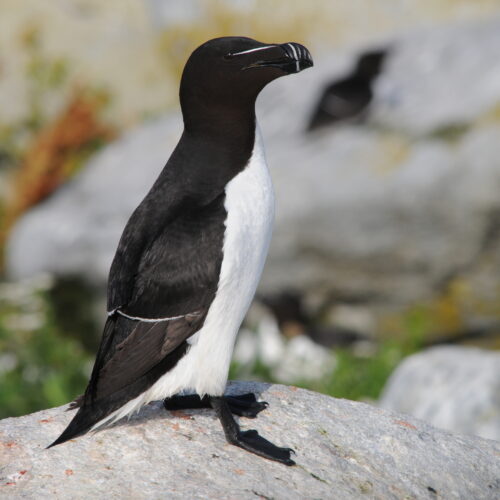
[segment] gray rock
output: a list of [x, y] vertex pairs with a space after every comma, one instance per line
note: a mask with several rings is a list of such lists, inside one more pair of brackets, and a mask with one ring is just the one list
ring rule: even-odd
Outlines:
[[[500, 233], [497, 229], [500, 210], [499, 125], [494, 119], [482, 121], [478, 118], [500, 101], [499, 18], [409, 35], [393, 42], [386, 70], [380, 78], [372, 108], [372, 123], [362, 126], [348, 125], [307, 134], [303, 132], [314, 102], [326, 80], [346, 71], [355, 54], [335, 54], [316, 62], [316, 66], [299, 78], [282, 79], [264, 91], [258, 109], [277, 195], [277, 221], [268, 261], [260, 291], [273, 292], [291, 287], [326, 296], [381, 296], [389, 301], [406, 302], [427, 296], [452, 276], [481, 277], [475, 290], [495, 290], [500, 266]], [[103, 285], [123, 225], [137, 203], [148, 190], [174, 146], [181, 129], [180, 115], [174, 115], [138, 128], [104, 150], [93, 159], [81, 175], [46, 202], [25, 215], [15, 227], [7, 247], [7, 270], [14, 279], [43, 271], [59, 274], [80, 274]], [[437, 128], [455, 125], [458, 119], [463, 126], [453, 138], [431, 133]]]
[[297, 466], [290, 468], [261, 458], [225, 443], [219, 423], [210, 410], [178, 412], [174, 415], [166, 413], [159, 403], [153, 403], [128, 422], [90, 436], [85, 436], [49, 450], [43, 450], [62, 430], [71, 417], [62, 407], [0, 422], [0, 492], [7, 498], [135, 498], [182, 498], [253, 499], [257, 498], [294, 499], [344, 499], [369, 498], [389, 500], [433, 498], [475, 500], [499, 498], [500, 443], [473, 437], [458, 436], [434, 428], [422, 422], [364, 404], [341, 400], [291, 387], [250, 383], [236, 383], [230, 387], [233, 392], [257, 391], [271, 406], [254, 421], [241, 420], [245, 428], [254, 427], [275, 442], [293, 447], [296, 451]]
[[10, 275], [17, 279], [29, 277], [42, 272], [50, 272], [57, 276], [68, 275], [82, 276], [94, 283], [101, 285], [106, 282], [109, 268], [123, 228], [131, 213], [149, 190], [179, 138], [182, 130], [181, 116], [173, 115], [160, 120], [150, 122], [127, 134], [95, 156], [77, 177], [58, 191], [49, 199], [25, 215], [18, 223], [9, 240], [7, 255], [7, 265]]
[[435, 426], [455, 432], [480, 436], [491, 439], [500, 440], [500, 352], [490, 351], [473, 348], [448, 346], [430, 349], [406, 358], [391, 376], [384, 390], [379, 403], [382, 408], [409, 414], [422, 419]]
[[[482, 257], [500, 206], [500, 199], [492, 194], [500, 189], [500, 172], [495, 159], [500, 152], [500, 145], [497, 139], [500, 127], [471, 131], [460, 144], [452, 146], [432, 140], [412, 145], [382, 132], [369, 132], [348, 128], [337, 131], [335, 137], [323, 136], [311, 142], [301, 138], [300, 146], [288, 149], [283, 147], [269, 155], [278, 198], [277, 222], [266, 273], [263, 278], [263, 287], [270, 290], [298, 286], [303, 290], [332, 289], [340, 294], [384, 295], [392, 299], [408, 300], [424, 296], [449, 277], [478, 262]], [[389, 164], [391, 155], [399, 155], [402, 161], [396, 165]], [[487, 244], [498, 244], [498, 237]], [[499, 275], [492, 266], [493, 276]]]
[[335, 54], [304, 75], [300, 82], [289, 79], [269, 88], [263, 99], [263, 127], [268, 144], [267, 151], [277, 193], [277, 222], [267, 266], [260, 288], [272, 292], [280, 288], [297, 287], [310, 293], [333, 292], [338, 296], [383, 297], [389, 301], [406, 302], [428, 296], [452, 276], [463, 276], [471, 282], [478, 282], [472, 292], [480, 294], [497, 286], [500, 266], [500, 234], [498, 230], [500, 171], [497, 159], [500, 152], [498, 120], [484, 117], [490, 112], [495, 115], [500, 98], [500, 43], [492, 43], [500, 37], [500, 18], [430, 30], [393, 41], [387, 63], [377, 83], [369, 123], [364, 126], [347, 125], [318, 131], [307, 136], [303, 132], [314, 100], [326, 81], [347, 71], [346, 59]]
[[399, 129], [414, 135], [428, 134], [445, 127], [470, 123], [482, 114], [498, 106], [500, 94], [500, 18], [496, 16], [490, 19], [426, 29], [397, 41], [397, 47], [376, 84], [374, 113], [380, 124]]

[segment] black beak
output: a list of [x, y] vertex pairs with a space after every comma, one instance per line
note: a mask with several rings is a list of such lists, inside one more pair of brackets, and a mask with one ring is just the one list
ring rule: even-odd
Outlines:
[[255, 68], [275, 67], [280, 69], [287, 74], [296, 73], [313, 66], [313, 61], [311, 55], [306, 47], [297, 43], [292, 42], [288, 43], [269, 46], [258, 52], [259, 59], [251, 64], [242, 68], [245, 70]]

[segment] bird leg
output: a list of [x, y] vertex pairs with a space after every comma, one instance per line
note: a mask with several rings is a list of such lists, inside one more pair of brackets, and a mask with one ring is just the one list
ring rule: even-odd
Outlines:
[[258, 402], [253, 392], [240, 395], [228, 396], [205, 396], [201, 398], [197, 395], [177, 395], [164, 399], [164, 407], [168, 410], [178, 410], [208, 408], [213, 408], [221, 422], [226, 438], [228, 442], [265, 458], [283, 463], [287, 465], [293, 465], [296, 463], [289, 457], [294, 451], [290, 448], [279, 448], [258, 434], [257, 430], [242, 431], [232, 415], [244, 416], [250, 418], [255, 418], [257, 414], [268, 406], [268, 402]]
[[[253, 392], [244, 394], [229, 396], [221, 396], [227, 403], [231, 412], [236, 415], [251, 418], [255, 418], [259, 412], [267, 408], [268, 402], [258, 402]], [[164, 400], [164, 407], [168, 410], [180, 410], [206, 408], [212, 408], [209, 395], [202, 398], [197, 395], [176, 395]]]
[[232, 416], [232, 411], [225, 396], [213, 396], [209, 398], [210, 404], [215, 411], [221, 422], [224, 432], [226, 438], [229, 443], [242, 448], [250, 452], [271, 460], [277, 461], [290, 466], [296, 464], [289, 456], [295, 452], [290, 448], [284, 448], [278, 447], [259, 435], [256, 430], [241, 431], [239, 426]]

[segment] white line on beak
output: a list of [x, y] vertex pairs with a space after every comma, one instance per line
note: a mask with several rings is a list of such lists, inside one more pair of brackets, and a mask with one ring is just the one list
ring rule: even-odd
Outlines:
[[300, 71], [300, 67], [299, 60], [296, 49], [295, 48], [292, 43], [288, 43], [293, 53], [296, 60], [296, 71], [298, 72]]

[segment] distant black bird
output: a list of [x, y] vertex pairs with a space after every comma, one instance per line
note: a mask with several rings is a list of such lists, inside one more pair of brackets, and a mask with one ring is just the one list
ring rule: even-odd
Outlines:
[[[79, 410], [53, 446], [131, 414], [150, 401], [165, 398], [166, 409], [212, 406], [219, 417], [228, 441], [258, 455], [290, 465], [294, 464], [290, 457], [291, 449], [276, 447], [253, 430], [242, 432], [231, 414], [254, 417], [268, 405], [251, 394], [235, 397], [223, 397], [235, 338], [258, 284], [270, 241], [274, 215], [274, 196], [254, 111], [257, 95], [273, 79], [311, 67], [313, 63], [307, 48], [295, 43], [265, 44], [248, 38], [226, 37], [208, 41], [193, 52], [186, 64], [180, 86], [180, 100], [184, 121], [184, 131], [178, 144], [153, 187], [132, 215], [125, 228], [111, 267], [108, 286], [108, 317], [90, 381], [84, 395], [73, 403]], [[184, 390], [196, 392], [192, 397], [175, 395]]]
[[353, 118], [360, 117], [371, 101], [373, 96], [372, 85], [375, 79], [380, 73], [388, 51], [384, 50], [367, 52], [360, 57], [352, 74], [332, 83], [325, 88], [312, 114], [308, 127], [310, 131], [320, 127]]
[[279, 330], [286, 336], [293, 336], [299, 334], [307, 335], [316, 343], [322, 346], [330, 348], [351, 346], [357, 342], [369, 340], [365, 335], [352, 329], [336, 325], [324, 325], [318, 322], [304, 307], [303, 298], [297, 291], [288, 290], [273, 294], [267, 294], [259, 297], [259, 299], [272, 313], [278, 324]]

